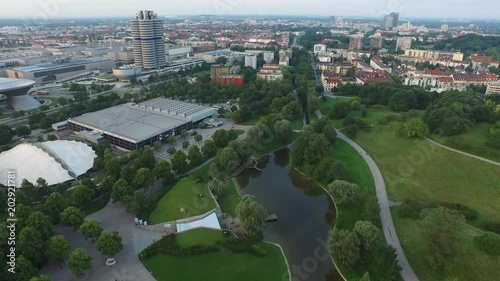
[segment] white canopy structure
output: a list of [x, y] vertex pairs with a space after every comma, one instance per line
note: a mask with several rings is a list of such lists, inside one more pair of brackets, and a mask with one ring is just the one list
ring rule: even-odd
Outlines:
[[215, 212], [212, 212], [212, 213], [205, 217], [199, 220], [194, 221], [185, 223], [177, 223], [177, 231], [178, 233], [187, 231], [193, 229], [202, 227], [221, 230], [217, 216]]
[[72, 141], [50, 141], [42, 143], [31, 143], [21, 144], [10, 150], [4, 152], [0, 154], [0, 184], [7, 186], [9, 184], [7, 176], [9, 171], [15, 172], [16, 176], [14, 182], [16, 187], [20, 187], [23, 178], [33, 183], [40, 177], [45, 179], [49, 185], [53, 185], [72, 180], [85, 173], [93, 166], [93, 161], [96, 155], [92, 148], [83, 143]]

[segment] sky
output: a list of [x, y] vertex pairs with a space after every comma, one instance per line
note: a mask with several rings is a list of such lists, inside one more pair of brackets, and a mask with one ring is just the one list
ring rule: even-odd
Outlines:
[[429, 18], [450, 19], [479, 18], [500, 19], [500, 0], [494, 0], [214, 0], [1, 0], [0, 18], [36, 20], [44, 20], [54, 18], [133, 17], [138, 10], [153, 10], [162, 16], [179, 15], [193, 15], [204, 14], [227, 15], [257, 14], [266, 15], [288, 15], [347, 16], [372, 17], [377, 20], [390, 12], [400, 12], [402, 18]]

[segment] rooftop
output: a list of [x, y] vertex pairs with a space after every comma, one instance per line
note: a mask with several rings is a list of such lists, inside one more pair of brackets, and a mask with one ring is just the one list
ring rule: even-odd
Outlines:
[[204, 107], [199, 105], [186, 103], [162, 98], [157, 98], [138, 104], [129, 103], [116, 106], [70, 119], [71, 122], [95, 129], [98, 132], [116, 136], [131, 142], [137, 143], [141, 141], [157, 135], [162, 132], [168, 131], [191, 121], [196, 122], [205, 118], [211, 116], [215, 113], [215, 109]]
[[106, 61], [109, 59], [95, 58], [84, 58], [86, 59], [74, 60], [68, 63], [58, 64], [53, 64], [53, 63], [37, 65], [17, 67], [13, 70], [27, 72], [32, 72], [43, 71], [62, 68], [66, 67], [77, 66], [86, 64], [90, 63], [94, 63], [99, 62]]
[[35, 83], [35, 81], [24, 79], [1, 78], [0, 78], [0, 93], [19, 89], [27, 88], [33, 86]]

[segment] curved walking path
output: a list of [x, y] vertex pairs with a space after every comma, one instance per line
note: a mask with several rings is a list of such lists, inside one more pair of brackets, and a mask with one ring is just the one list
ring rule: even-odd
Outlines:
[[458, 150], [452, 148], [439, 143], [432, 140], [426, 137], [423, 139], [430, 143], [440, 147], [444, 149], [458, 153], [484, 162], [498, 166], [500, 166], [500, 163], [492, 160], [481, 157], [468, 153]]
[[[363, 158], [369, 167], [375, 183], [377, 196], [380, 209], [380, 215], [382, 227], [387, 244], [390, 245], [396, 249], [398, 263], [401, 267], [400, 274], [405, 281], [417, 281], [419, 280], [410, 265], [405, 255], [398, 238], [392, 218], [391, 212], [384, 179], [378, 167], [372, 157], [368, 155], [364, 149], [337, 129], [335, 129], [337, 133], [337, 137], [352, 146]], [[321, 119], [322, 115], [318, 109], [316, 112], [317, 117]]]

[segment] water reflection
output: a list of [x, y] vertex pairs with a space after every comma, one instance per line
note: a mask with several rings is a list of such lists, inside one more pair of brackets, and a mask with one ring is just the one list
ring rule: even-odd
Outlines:
[[293, 281], [303, 280], [314, 281], [338, 281], [343, 280], [336, 271], [326, 250], [328, 231], [334, 226], [335, 210], [333, 203], [321, 187], [297, 171], [291, 168], [289, 161], [289, 150], [286, 148], [262, 158], [259, 167], [263, 171], [247, 170], [238, 177], [238, 181], [242, 189], [243, 193], [252, 194], [264, 205], [270, 214], [276, 214], [280, 219], [276, 222], [265, 225], [264, 235], [266, 240], [280, 244], [283, 248], [291, 269]]

